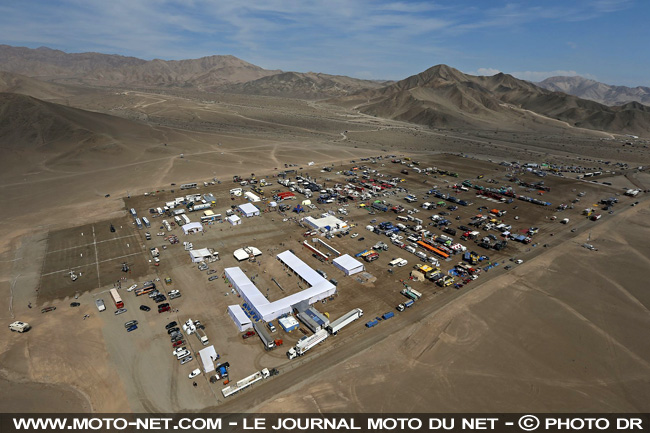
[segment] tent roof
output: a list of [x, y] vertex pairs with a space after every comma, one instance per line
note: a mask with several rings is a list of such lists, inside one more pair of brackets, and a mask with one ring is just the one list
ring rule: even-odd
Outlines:
[[190, 223], [183, 225], [182, 228], [184, 232], [187, 232], [191, 230], [196, 229], [202, 230], [203, 227], [202, 227], [201, 223], [197, 222], [190, 222]]
[[237, 320], [240, 324], [246, 324], [251, 323], [251, 319], [245, 314], [240, 305], [231, 305], [227, 307], [229, 308], [228, 309]]
[[215, 370], [214, 360], [216, 360], [218, 356], [216, 351], [213, 345], [211, 345], [199, 351], [199, 354], [201, 358], [202, 363], [204, 372], [208, 373]]
[[209, 256], [213, 255], [211, 254], [208, 248], [203, 248], [201, 249], [195, 250], [191, 250], [189, 254], [193, 257], [198, 258]]
[[333, 263], [337, 264], [342, 267], [348, 270], [348, 271], [359, 268], [359, 267], [363, 267], [363, 263], [360, 262], [352, 257], [348, 254], [339, 257], [333, 260]]
[[244, 214], [259, 213], [259, 209], [251, 203], [245, 203], [238, 206], [238, 207]]

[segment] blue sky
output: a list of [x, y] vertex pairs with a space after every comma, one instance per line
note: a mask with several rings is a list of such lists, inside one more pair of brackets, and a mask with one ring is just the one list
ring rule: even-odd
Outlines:
[[490, 0], [387, 1], [379, 0], [229, 0], [23, 0], [0, 3], [0, 43], [34, 48], [44, 46], [71, 52], [92, 51], [133, 56], [145, 59], [186, 59], [218, 54], [230, 54], [265, 68], [305, 72], [310, 71], [375, 79], [401, 79], [420, 72], [436, 64], [444, 63], [468, 73], [488, 75], [500, 71], [533, 81], [556, 75], [583, 75], [609, 84], [650, 86], [649, 24], [650, 2], [646, 0], [564, 0], [508, 1]]

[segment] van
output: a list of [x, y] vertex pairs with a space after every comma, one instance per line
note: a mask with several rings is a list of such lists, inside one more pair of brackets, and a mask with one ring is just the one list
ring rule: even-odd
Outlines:
[[96, 302], [96, 305], [100, 313], [101, 312], [106, 310], [106, 308], [103, 299], [98, 299], [94, 302]]
[[415, 253], [416, 249], [415, 248], [411, 246], [408, 246], [404, 249], [407, 251], [411, 253]]
[[274, 332], [276, 332], [276, 328], [273, 323], [274, 322], [268, 322], [267, 325], [268, 329], [273, 333]]

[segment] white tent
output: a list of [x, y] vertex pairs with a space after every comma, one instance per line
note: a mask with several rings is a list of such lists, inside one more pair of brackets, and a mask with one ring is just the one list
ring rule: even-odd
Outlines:
[[245, 314], [240, 305], [229, 305], [228, 308], [228, 312], [234, 322], [238, 328], [241, 333], [247, 329], [252, 328], [252, 323], [250, 318]]
[[185, 235], [197, 232], [202, 232], [203, 230], [203, 226], [198, 222], [192, 222], [182, 226], [182, 228], [184, 232]]
[[343, 271], [347, 276], [355, 274], [364, 270], [364, 265], [360, 262], [349, 255], [346, 254], [333, 260], [333, 264], [339, 269]]
[[248, 260], [252, 254], [255, 257], [262, 255], [262, 253], [258, 248], [249, 246], [239, 249], [235, 250], [233, 254], [235, 258], [239, 261]]
[[260, 216], [260, 212], [258, 208], [251, 203], [247, 203], [237, 206], [242, 213], [245, 217]]
[[190, 250], [189, 252], [191, 259], [193, 263], [198, 263], [202, 261], [211, 262], [218, 260], [218, 252], [211, 251], [207, 248], [204, 248], [196, 250]]
[[240, 225], [241, 223], [241, 218], [236, 215], [233, 215], [229, 217], [228, 216], [227, 221], [232, 225]]
[[[252, 315], [265, 321], [273, 320], [292, 311], [292, 306], [306, 301], [309, 305], [336, 294], [336, 287], [317, 273], [301, 260], [288, 250], [277, 255], [278, 259], [296, 273], [311, 286], [289, 296], [270, 302], [266, 298], [239, 267], [225, 268], [225, 275], [228, 280], [241, 296]], [[229, 312], [236, 324], [241, 326], [235, 315], [237, 310], [229, 308]]]
[[218, 358], [218, 355], [213, 345], [210, 346], [203, 349], [198, 352], [202, 362], [204, 372], [209, 373], [215, 370], [215, 362]]

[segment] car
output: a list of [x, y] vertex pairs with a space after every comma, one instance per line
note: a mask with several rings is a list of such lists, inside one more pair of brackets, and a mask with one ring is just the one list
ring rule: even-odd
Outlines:
[[167, 297], [163, 294], [161, 294], [157, 296], [152, 299], [157, 303], [160, 303], [166, 301], [167, 299]]
[[41, 313], [44, 313], [56, 310], [56, 307], [52, 306], [48, 306], [50, 307], [46, 307], [41, 310]]
[[192, 379], [201, 374], [201, 370], [197, 368], [197, 369], [194, 370], [188, 375], [189, 379]]
[[362, 241], [366, 239], [364, 237], [360, 237], [358, 240], [358, 241]]
[[73, 302], [69, 305], [72, 307], [79, 307], [81, 304], [78, 302]]
[[121, 309], [117, 309], [114, 313], [115, 315], [119, 315], [124, 313], [128, 311], [127, 310], [126, 308], [119, 308]]
[[132, 291], [136, 288], [137, 288], [137, 284], [134, 284], [128, 288], [127, 291], [127, 292], [131, 292]]
[[138, 321], [136, 320], [129, 320], [131, 321], [127, 321], [124, 325], [125, 328], [128, 328], [134, 325], [137, 325], [138, 323]]
[[349, 237], [352, 238], [356, 238], [358, 235], [358, 233], [354, 233]]
[[128, 328], [127, 327], [127, 332], [131, 332], [139, 328], [138, 327], [137, 325], [133, 325]]
[[105, 197], [106, 198], [110, 197], [110, 194], [106, 194]]
[[255, 331], [250, 330], [243, 334], [242, 337], [243, 339], [247, 339], [251, 337], [256, 335]]
[[181, 293], [178, 290], [174, 290], [168, 294], [170, 299], [175, 299], [181, 297]]
[[183, 341], [183, 335], [179, 332], [171, 336], [170, 337], [170, 341], [173, 343], [175, 343], [179, 341]]
[[513, 266], [507, 265], [503, 268], [506, 270], [510, 270], [512, 267]]
[[178, 325], [176, 321], [171, 321], [173, 322], [169, 322], [166, 326], [165, 324], [165, 329], [168, 329], [166, 330], [176, 327]]
[[209, 275], [216, 273], [216, 270], [210, 270], [206, 273]]
[[176, 332], [178, 332], [181, 330], [177, 327], [173, 327], [175, 328], [171, 328], [167, 330], [168, 334], [169, 335], [170, 335]]
[[523, 260], [522, 259], [518, 259], [513, 262], [516, 264], [522, 264], [523, 262]]
[[180, 339], [179, 340], [172, 342], [172, 347], [174, 347], [174, 348], [182, 345], [185, 344], [184, 340]]
[[218, 279], [219, 277], [218, 275], [214, 275], [210, 277], [209, 276], [208, 280], [211, 281]]
[[158, 312], [161, 313], [166, 312], [171, 310], [170, 306], [168, 305], [166, 305], [166, 306], [158, 308]]
[[182, 347], [181, 350], [177, 352], [175, 356], [180, 360], [181, 359], [189, 355], [190, 355], [190, 351], [188, 350], [184, 347]]
[[151, 308], [145, 305], [141, 305], [139, 308], [141, 309], [139, 310], [145, 311], [147, 312], [151, 310]]
[[180, 360], [180, 365], [183, 365], [187, 363], [192, 361], [193, 359], [194, 358], [190, 355], [191, 356], [186, 356], [186, 357]]

